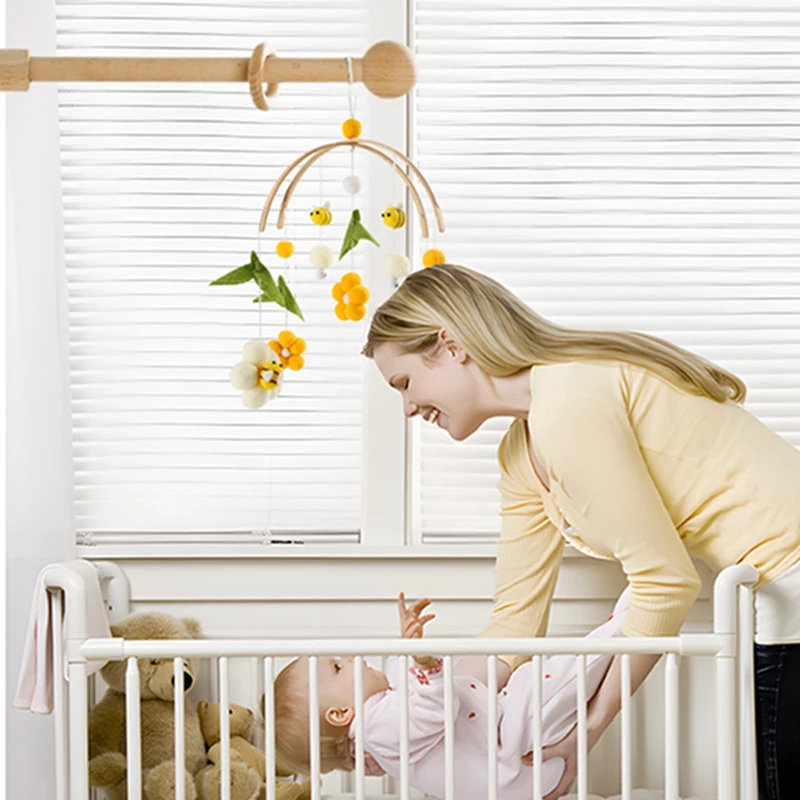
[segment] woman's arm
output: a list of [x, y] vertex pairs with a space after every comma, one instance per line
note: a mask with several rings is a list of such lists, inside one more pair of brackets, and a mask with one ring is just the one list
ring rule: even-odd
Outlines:
[[[614, 719], [621, 708], [621, 657], [615, 656], [603, 681], [587, 707], [587, 749], [589, 752]], [[558, 785], [544, 800], [556, 800], [567, 793], [576, 777], [578, 764], [577, 755], [577, 725], [568, 735], [555, 745], [542, 749], [542, 761], [557, 757], [563, 758], [565, 762], [565, 769], [561, 780]], [[630, 656], [631, 680], [631, 694], [635, 693], [658, 661], [661, 655], [638, 654]], [[529, 767], [532, 763], [532, 753], [527, 753], [522, 760]]]
[[[494, 606], [489, 624], [478, 636], [486, 638], [527, 638], [543, 636], [546, 632], [551, 604], [562, 557], [564, 542], [560, 533], [547, 516], [530, 464], [525, 420], [517, 420], [510, 427], [497, 450], [500, 469], [501, 520], [502, 524], [495, 565]], [[471, 676], [487, 682], [487, 659], [481, 655], [463, 658], [456, 670], [458, 674]], [[516, 654], [500, 654], [498, 665], [498, 688], [504, 686], [512, 670], [529, 658]]]

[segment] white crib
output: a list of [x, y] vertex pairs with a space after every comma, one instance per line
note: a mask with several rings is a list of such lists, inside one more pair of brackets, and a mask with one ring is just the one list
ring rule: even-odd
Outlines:
[[[60, 564], [46, 570], [45, 583], [54, 603], [53, 655], [55, 666], [54, 694], [57, 800], [84, 800], [90, 797], [88, 781], [88, 709], [94, 695], [94, 679], [87, 676], [86, 661], [126, 660], [128, 800], [141, 799], [140, 762], [138, 658], [172, 658], [179, 687], [185, 658], [200, 658], [207, 662], [217, 698], [224, 708], [229, 702], [231, 659], [258, 659], [259, 687], [265, 690], [267, 724], [263, 730], [267, 772], [267, 800], [274, 800], [274, 730], [272, 724], [272, 686], [277, 660], [309, 654], [312, 679], [316, 668], [316, 656], [356, 656], [356, 697], [364, 659], [431, 653], [444, 655], [446, 702], [452, 704], [453, 659], [463, 655], [485, 655], [488, 659], [490, 690], [496, 685], [496, 653], [509, 651], [532, 655], [534, 704], [541, 695], [541, 657], [548, 654], [575, 654], [578, 658], [578, 756], [577, 799], [589, 798], [586, 713], [585, 655], [602, 652], [622, 655], [622, 692], [620, 766], [622, 800], [633, 800], [630, 654], [664, 653], [664, 800], [679, 800], [679, 658], [714, 657], [716, 674], [717, 800], [756, 800], [756, 783], [753, 699], [753, 602], [750, 587], [758, 576], [753, 568], [742, 565], [723, 570], [714, 583], [714, 631], [651, 639], [592, 639], [557, 637], [529, 640], [457, 639], [342, 639], [316, 640], [210, 639], [179, 641], [157, 641], [86, 638], [85, 589], [78, 575]], [[355, 773], [342, 777], [337, 791], [328, 780], [321, 788], [318, 747], [312, 714], [311, 748], [313, 800], [340, 798], [415, 798], [407, 779], [407, 746], [400, 780], [364, 778], [363, 728], [357, 725]], [[126, 617], [129, 606], [128, 584], [123, 571], [110, 562], [95, 562], [104, 590], [111, 623]], [[446, 713], [446, 800], [455, 800], [452, 715]], [[230, 735], [227, 715], [222, 715], [223, 776], [229, 774], [228, 744]], [[542, 741], [540, 714], [531, 719], [536, 765]], [[489, 800], [497, 800], [495, 759], [489, 753]], [[183, 694], [175, 696], [175, 732], [183, 730]], [[541, 800], [541, 770], [534, 767], [530, 797]], [[175, 760], [183, 763], [183, 737], [176, 735]], [[67, 630], [61, 630], [61, 608], [68, 607]], [[488, 729], [496, 729], [496, 709], [490, 708]], [[222, 800], [229, 800], [229, 790], [223, 777]], [[311, 680], [313, 707], [316, 702], [315, 680]], [[496, 736], [489, 736], [490, 745], [496, 754]], [[184, 800], [180, 781], [175, 800]], [[407, 708], [402, 722], [407, 742]], [[357, 722], [363, 718], [357, 708]]]

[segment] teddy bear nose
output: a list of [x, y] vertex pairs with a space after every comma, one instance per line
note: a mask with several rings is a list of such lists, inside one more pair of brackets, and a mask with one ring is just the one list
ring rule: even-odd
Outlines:
[[[188, 691], [192, 687], [193, 683], [193, 678], [188, 672], [184, 672], [183, 677], [184, 691]], [[173, 687], [175, 684], [175, 679], [173, 674], [171, 681]]]

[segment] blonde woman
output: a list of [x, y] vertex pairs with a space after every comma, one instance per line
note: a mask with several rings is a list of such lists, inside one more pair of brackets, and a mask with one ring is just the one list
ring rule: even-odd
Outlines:
[[[406, 417], [420, 416], [461, 442], [493, 416], [515, 417], [499, 448], [502, 531], [497, 553], [495, 607], [485, 637], [544, 636], [565, 540], [589, 555], [619, 561], [633, 591], [622, 633], [631, 636], [677, 635], [698, 593], [700, 582], [691, 557], [705, 561], [715, 572], [735, 563], [750, 563], [759, 573], [756, 596], [756, 673], [759, 800], [800, 797], [800, 746], [795, 727], [800, 707], [800, 522], [800, 453], [741, 407], [747, 389], [739, 378], [706, 360], [665, 341], [644, 334], [571, 330], [547, 322], [497, 281], [463, 267], [446, 264], [413, 273], [374, 314], [364, 351], [402, 397]], [[589, 747], [593, 746], [620, 709], [619, 663], [615, 661], [588, 709]], [[554, 800], [567, 792], [577, 772], [575, 731], [545, 754], [567, 760], [563, 779], [546, 800]], [[631, 687], [635, 691], [658, 660], [653, 656], [631, 657]], [[483, 658], [463, 659], [458, 670], [485, 679]], [[505, 655], [499, 670], [502, 683], [524, 658]]]

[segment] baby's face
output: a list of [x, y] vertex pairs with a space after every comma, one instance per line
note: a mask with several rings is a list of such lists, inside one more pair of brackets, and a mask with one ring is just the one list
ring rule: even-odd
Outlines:
[[[320, 710], [324, 713], [327, 708], [355, 708], [354, 679], [354, 658], [341, 659], [330, 657], [319, 657], [318, 662], [318, 685]], [[390, 688], [390, 684], [384, 673], [374, 669], [363, 663], [363, 699]], [[301, 668], [307, 676], [308, 658], [303, 658]]]

